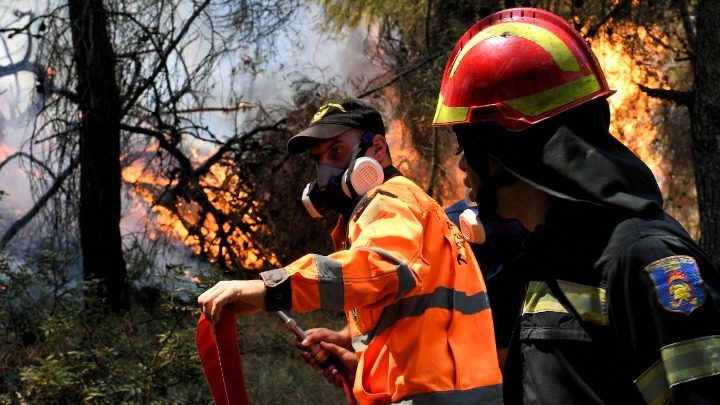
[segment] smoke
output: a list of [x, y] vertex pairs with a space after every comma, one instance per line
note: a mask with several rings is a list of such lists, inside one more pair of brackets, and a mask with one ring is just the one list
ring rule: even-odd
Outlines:
[[[20, 165], [21, 159], [17, 154], [21, 152], [27, 152], [23, 142], [29, 137], [32, 130], [31, 102], [34, 90], [34, 74], [27, 72], [21, 72], [14, 76], [0, 77], [0, 189], [6, 193], [0, 202], [0, 230], [8, 220], [23, 214], [33, 203], [30, 191], [28, 175]], [[7, 61], [0, 59], [0, 66], [5, 65]]]
[[[370, 78], [380, 73], [380, 69], [373, 65], [363, 53], [366, 30], [362, 28], [349, 29], [336, 38], [321, 34], [315, 27], [313, 20], [315, 11], [306, 4], [295, 16], [287, 32], [297, 34], [279, 36], [275, 44], [276, 50], [266, 64], [256, 72], [244, 72], [235, 79], [242, 82], [242, 99], [250, 103], [267, 106], [288, 102], [294, 94], [293, 82], [301, 76], [320, 82], [336, 78], [347, 85], [346, 91], [351, 92], [350, 79], [359, 75]], [[34, 93], [35, 75], [31, 72], [22, 72], [18, 74], [0, 77], [0, 161], [23, 149], [23, 141], [28, 138], [33, 117], [29, 114]], [[0, 179], [0, 188], [10, 194], [4, 198], [0, 206], [3, 213], [10, 211], [12, 217], [32, 205], [27, 174], [22, 171], [16, 160], [2, 167]], [[40, 10], [40, 4], [26, 0], [13, 0], [3, 3], [0, 13], [0, 26], [6, 26], [17, 19], [12, 10]], [[5, 36], [7, 54], [0, 52], [0, 67], [18, 59], [26, 50], [27, 43], [22, 35], [9, 39]], [[207, 124], [214, 132], [231, 136], [237, 129], [238, 124], [233, 116], [218, 113], [209, 116]], [[233, 74], [232, 66], [243, 65], [242, 55], [237, 55], [238, 59], [228, 61], [217, 69], [216, 74], [220, 76]], [[219, 86], [211, 97], [219, 102], [229, 99], [224, 89]], [[229, 80], [219, 77], [217, 82]], [[205, 147], [200, 144], [192, 146]]]
[[352, 79], [363, 77], [367, 80], [382, 73], [380, 68], [372, 64], [365, 54], [365, 39], [369, 33], [362, 27], [347, 28], [334, 38], [317, 30], [313, 21], [315, 11], [306, 4], [297, 15], [292, 30], [297, 30], [297, 36], [282, 35], [278, 39], [276, 57], [268, 63], [266, 68], [253, 77], [247, 77], [246, 95], [251, 99], [255, 99], [266, 105], [286, 101], [293, 97], [294, 90], [292, 83], [302, 76], [313, 81], [324, 83], [334, 79], [341, 84], [341, 90], [351, 95], [354, 91], [351, 84]]

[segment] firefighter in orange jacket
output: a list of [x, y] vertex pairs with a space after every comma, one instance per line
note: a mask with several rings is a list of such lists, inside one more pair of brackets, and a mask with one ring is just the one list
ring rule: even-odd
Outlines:
[[491, 315], [484, 283], [477, 262], [457, 229], [437, 203], [393, 166], [384, 134], [385, 128], [379, 112], [364, 101], [352, 98], [326, 103], [317, 111], [308, 129], [289, 139], [288, 150], [294, 154], [309, 150], [318, 167], [318, 178], [306, 187], [302, 197], [306, 207], [315, 217], [333, 209], [341, 215], [333, 236], [337, 251], [329, 255], [308, 254], [282, 268], [261, 273], [262, 280], [222, 281], [202, 294], [197, 300], [206, 316], [216, 322], [223, 305], [233, 302], [236, 313], [249, 314], [262, 309], [308, 311], [319, 309], [345, 310], [357, 361], [353, 392], [360, 404], [417, 403], [450, 404], [502, 404], [502, 382], [497, 360]]

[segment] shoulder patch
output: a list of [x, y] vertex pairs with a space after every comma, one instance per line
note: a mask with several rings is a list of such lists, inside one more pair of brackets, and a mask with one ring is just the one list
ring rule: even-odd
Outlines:
[[695, 259], [689, 256], [671, 256], [656, 261], [646, 266], [644, 270], [650, 275], [654, 283], [660, 304], [668, 311], [685, 313], [687, 315], [703, 304], [705, 298], [704, 283], [700, 275]]

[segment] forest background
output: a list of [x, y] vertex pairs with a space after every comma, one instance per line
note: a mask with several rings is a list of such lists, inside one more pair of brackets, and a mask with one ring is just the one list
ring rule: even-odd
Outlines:
[[[475, 22], [494, 11], [515, 6], [533, 6], [556, 12], [577, 28], [590, 43], [616, 92], [610, 99], [614, 133], [651, 167], [665, 196], [665, 206], [720, 265], [720, 100], [720, 3], [712, 0], [383, 1], [315, 0], [240, 0], [7, 0], [0, 7], [0, 329], [0, 404], [197, 404], [211, 401], [194, 344], [197, 295], [222, 278], [254, 278], [258, 271], [281, 266], [309, 252], [325, 254], [332, 250], [327, 235], [336, 218], [310, 219], [298, 198], [315, 171], [307, 158], [289, 156], [284, 148], [288, 138], [305, 127], [315, 110], [328, 98], [349, 95], [365, 98], [383, 109], [395, 164], [446, 207], [462, 197], [453, 135], [431, 126], [442, 71], [455, 42]], [[273, 314], [239, 318], [239, 334], [249, 392], [254, 404], [341, 403], [344, 395], [298, 358], [290, 336]], [[291, 314], [305, 326], [342, 327], [341, 314]]]

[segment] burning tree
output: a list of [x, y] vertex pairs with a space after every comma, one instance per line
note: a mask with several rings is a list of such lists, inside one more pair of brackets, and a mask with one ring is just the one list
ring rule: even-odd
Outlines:
[[720, 7], [717, 2], [706, 0], [663, 0], [644, 2], [621, 0], [599, 8], [574, 1], [575, 8], [565, 15], [579, 27], [591, 41], [620, 44], [633, 70], [633, 84], [643, 93], [625, 105], [615, 105], [614, 114], [628, 120], [642, 121], [637, 117], [637, 110], [628, 107], [647, 97], [651, 99], [642, 103], [647, 114], [646, 130], [639, 130], [620, 138], [642, 157], [647, 156], [647, 152], [661, 156], [654, 167], [652, 158], [645, 161], [653, 168], [659, 168], [656, 173], [665, 197], [665, 208], [679, 218], [716, 264], [720, 266], [720, 203], [720, 193], [716, 185], [720, 180], [716, 156], [720, 151], [720, 123], [715, 112], [720, 108], [718, 96], [719, 73], [717, 65], [720, 49], [716, 28], [720, 22]]
[[[211, 2], [124, 0], [108, 1], [72, 0], [69, 7], [51, 8], [41, 15], [22, 14], [3, 32], [28, 38], [28, 48], [37, 48], [12, 66], [35, 73], [37, 94], [33, 103], [39, 114], [28, 147], [31, 152], [11, 155], [25, 160], [38, 196], [36, 206], [7, 230], [0, 241], [3, 246], [38, 212], [50, 228], [79, 234], [83, 247], [85, 276], [107, 280], [109, 300], [119, 309], [124, 306], [123, 283], [125, 276], [118, 229], [121, 190], [127, 191], [125, 205], [140, 198], [152, 212], [134, 218], [151, 226], [159, 223], [199, 254], [231, 270], [252, 270], [277, 266], [317, 241], [281, 237], [289, 227], [310, 229], [294, 202], [311, 170], [286, 159], [284, 140], [308, 119], [308, 111], [332, 91], [313, 87], [282, 112], [243, 97], [242, 79], [260, 72], [274, 32], [291, 18], [299, 4], [295, 0], [269, 5], [265, 1]], [[533, 3], [562, 15], [580, 30], [610, 65], [619, 56], [637, 84], [628, 99], [638, 110], [615, 104], [616, 133], [655, 169], [670, 209], [693, 232], [694, 184], [697, 188], [701, 244], [719, 261], [717, 198], [715, 157], [718, 148], [716, 115], [706, 113], [717, 106], [713, 88], [716, 45], [705, 35], [718, 11], [713, 1], [604, 2], [600, 4], [571, 0]], [[398, 2], [323, 1], [331, 29], [367, 21], [373, 28], [371, 55], [388, 71], [360, 95], [377, 94], [379, 89], [393, 88], [393, 105], [420, 156], [409, 175], [442, 202], [459, 196], [450, 137], [438, 136], [429, 124], [446, 55], [462, 32], [478, 18], [515, 3], [506, 1]], [[683, 121], [684, 108], [648, 101], [637, 89], [690, 108], [690, 120]], [[688, 128], [683, 122], [692, 122], [692, 142], [684, 135]], [[106, 28], [106, 33], [92, 31], [99, 25]], [[72, 247], [72, 236], [61, 239]], [[672, 112], [672, 119], [657, 118]]]
[[[653, 168], [665, 196], [665, 208], [680, 220], [720, 266], [720, 189], [716, 186], [720, 180], [716, 156], [720, 153], [720, 132], [718, 120], [718, 54], [720, 47], [716, 28], [720, 23], [720, 3], [712, 0], [673, 0], [592, 2], [579, 0], [542, 0], [527, 2], [499, 0], [468, 1], [464, 0], [409, 2], [327, 0], [320, 2], [329, 16], [326, 29], [338, 30], [347, 25], [366, 24], [375, 27], [377, 38], [374, 54], [379, 63], [387, 67], [388, 76], [378, 79], [378, 87], [392, 85], [398, 97], [394, 104], [409, 127], [427, 178], [416, 179], [432, 194], [443, 194], [443, 184], [451, 184], [444, 166], [454, 145], [442, 142], [429, 125], [435, 105], [442, 70], [448, 54], [459, 37], [476, 21], [492, 12], [511, 7], [528, 6], [546, 9], [562, 16], [579, 30], [590, 43], [604, 65], [611, 86], [619, 86], [626, 96], [609, 98], [615, 122], [613, 132]], [[627, 70], [615, 70], [620, 65]]]
[[[285, 137], [280, 116], [264, 109], [260, 103], [243, 101], [240, 76], [250, 77], [259, 70], [271, 46], [271, 37], [296, 11], [300, 3], [293, 0], [271, 5], [263, 1], [215, 2], [120, 0], [70, 0], [65, 4], [53, 4], [41, 15], [30, 15], [4, 31], [28, 38], [28, 55], [40, 62], [31, 63], [37, 82], [34, 104], [38, 111], [32, 136], [27, 143], [30, 153], [14, 155], [26, 159], [30, 171], [37, 170], [33, 185], [39, 197], [31, 212], [10, 228], [3, 238], [3, 246], [32, 218], [40, 214], [71, 248], [79, 233], [84, 275], [100, 281], [100, 293], [116, 311], [127, 307], [127, 270], [123, 257], [120, 224], [122, 209], [121, 179], [130, 177], [127, 202], [141, 194], [155, 215], [171, 215], [184, 231], [178, 235], [197, 252], [229, 269], [257, 268], [277, 263], [275, 256], [253, 240], [253, 235], [262, 232], [263, 218], [258, 213], [263, 200], [259, 196], [257, 162], [266, 158], [272, 168], [281, 165]], [[231, 125], [229, 130], [213, 125], [220, 120]], [[153, 178], [152, 184], [136, 180]]]

